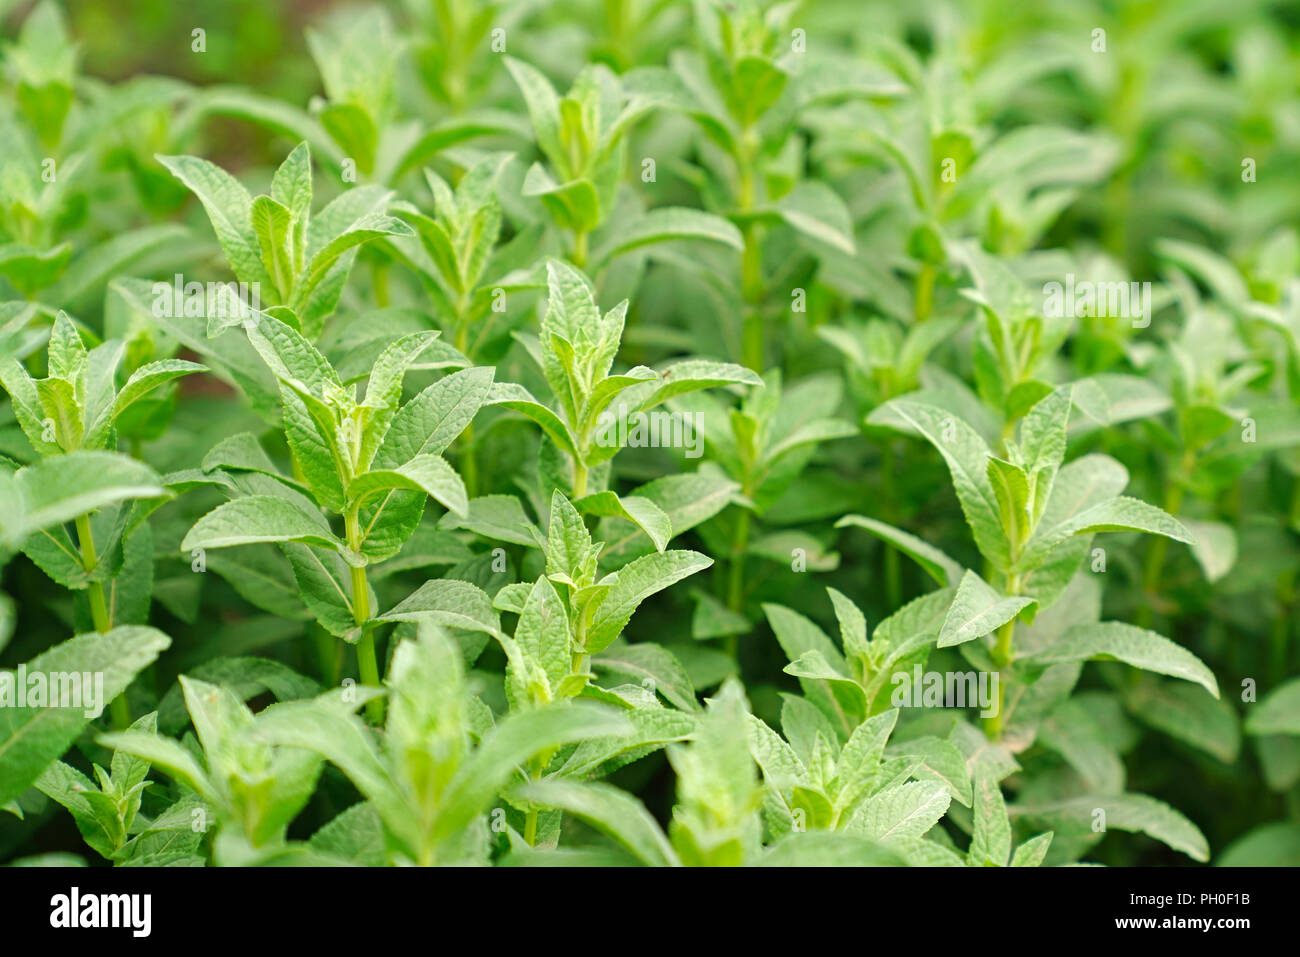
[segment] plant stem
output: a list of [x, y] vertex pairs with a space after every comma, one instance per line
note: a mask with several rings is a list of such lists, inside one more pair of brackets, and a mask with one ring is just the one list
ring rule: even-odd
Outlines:
[[460, 438], [460, 462], [462, 477], [466, 490], [467, 498], [475, 498], [478, 494], [479, 476], [474, 446], [473, 422], [470, 422], [464, 429]]
[[[1000, 739], [1002, 728], [1007, 670], [1014, 658], [1014, 635], [1017, 618], [1013, 618], [998, 629], [993, 659], [998, 668], [998, 696], [996, 712], [983, 719], [983, 726], [987, 736], [992, 740]], [[1010, 596], [1018, 593], [1020, 589], [1019, 576], [1009, 575], [1006, 582], [1005, 593]]]
[[588, 477], [588, 468], [579, 457], [575, 457], [573, 467], [573, 495], [575, 499], [584, 497], [587, 493]]
[[[761, 305], [763, 292], [762, 251], [756, 225], [747, 221], [742, 229], [743, 245], [741, 268], [741, 291], [744, 307], [742, 334], [742, 358], [745, 365], [760, 375], [763, 371], [764, 355], [764, 332]], [[751, 125], [743, 130], [740, 140], [740, 151], [737, 159], [739, 178], [737, 204], [740, 211], [746, 213], [754, 208], [756, 197], [754, 162], [759, 146], [758, 136]]]
[[762, 289], [762, 251], [754, 225], [747, 225], [743, 231], [744, 247], [742, 255], [742, 274], [741, 281], [744, 306], [742, 337], [742, 351], [744, 364], [757, 373], [762, 374], [764, 362], [764, 323], [761, 309]]
[[1286, 677], [1292, 608], [1295, 600], [1295, 568], [1288, 568], [1279, 575], [1276, 585], [1278, 607], [1271, 632], [1269, 670], [1271, 679], [1275, 682], [1280, 682]]
[[[362, 684], [377, 687], [381, 681], [377, 662], [374, 635], [368, 624], [370, 619], [370, 607], [368, 582], [364, 567], [350, 566], [351, 586], [353, 601], [354, 621], [361, 629], [361, 635], [356, 645], [359, 678]], [[360, 528], [356, 509], [354, 508], [344, 516], [348, 544], [355, 552], [360, 550]], [[381, 697], [367, 701], [366, 710], [368, 716], [376, 725], [384, 722], [384, 702]]]
[[586, 231], [582, 230], [575, 230], [571, 258], [575, 265], [581, 269], [585, 268], [588, 252], [588, 235]]
[[936, 276], [936, 269], [934, 265], [929, 263], [923, 263], [917, 275], [914, 302], [914, 317], [917, 322], [925, 321], [930, 315], [933, 305], [933, 292]]
[[[102, 581], [94, 580], [88, 583], [88, 597], [94, 628], [101, 634], [111, 631], [112, 625]], [[98, 563], [98, 558], [89, 516], [83, 515], [76, 518], [75, 523], [84, 569], [89, 573], [93, 573]], [[109, 705], [113, 726], [119, 730], [127, 729], [131, 723], [129, 707], [124, 691]]]
[[[1154, 601], [1160, 590], [1160, 581], [1168, 546], [1168, 539], [1158, 535], [1151, 543], [1146, 555], [1142, 580], [1142, 591], [1145, 598], [1144, 604], [1137, 610], [1136, 621], [1140, 627], [1150, 628], [1154, 621]], [[1163, 509], [1176, 518], [1182, 504], [1184, 493], [1182, 479], [1190, 470], [1193, 463], [1193, 452], [1186, 451], [1177, 466], [1177, 471], [1167, 479]]]
[[[887, 522], [896, 525], [899, 521], [894, 478], [895, 466], [895, 453], [892, 440], [886, 439], [883, 445], [881, 466], [882, 486], [882, 508]], [[902, 590], [901, 581], [901, 565], [898, 549], [886, 544], [884, 551], [886, 593], [889, 608], [894, 609], [901, 607]]]
[[[741, 509], [733, 536], [728, 583], [728, 608], [739, 613], [743, 611], [745, 554], [748, 544], [751, 526], [751, 513], [746, 509]], [[728, 654], [735, 658], [738, 650], [738, 637], [733, 634], [725, 638], [725, 648]]]
[[[474, 444], [473, 422], [469, 422], [464, 429], [458, 443], [460, 451], [460, 467], [468, 498], [474, 498], [478, 493], [478, 472]], [[472, 359], [469, 349], [469, 327], [465, 297], [462, 293], [457, 305], [455, 347], [462, 354]]]

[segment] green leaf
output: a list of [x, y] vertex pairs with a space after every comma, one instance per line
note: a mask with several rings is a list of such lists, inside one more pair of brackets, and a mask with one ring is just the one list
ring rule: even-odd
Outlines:
[[440, 527], [446, 529], [466, 529], [491, 540], [536, 547], [543, 537], [539, 529], [526, 514], [518, 497], [507, 495], [487, 495], [469, 500], [467, 513], [460, 515], [451, 512], [440, 521]]
[[837, 814], [852, 810], [863, 796], [867, 794], [877, 775], [888, 739], [897, 722], [899, 711], [892, 708], [865, 721], [852, 732], [840, 752], [836, 772], [835, 810]]
[[1256, 705], [1251, 708], [1245, 723], [1245, 731], [1253, 735], [1277, 734], [1300, 735], [1300, 677], [1286, 682], [1271, 691]]
[[557, 488], [552, 495], [546, 542], [546, 574], [553, 576], [563, 576], [575, 584], [586, 577], [585, 573], [593, 552], [591, 536], [582, 517]]
[[909, 533], [874, 519], [859, 515], [846, 515], [835, 523], [837, 528], [850, 526], [864, 528], [888, 544], [892, 545], [914, 560], [942, 586], [955, 586], [962, 577], [963, 569], [959, 564], [937, 548]]
[[[705, 468], [697, 472], [664, 476], [633, 489], [633, 495], [652, 501], [668, 516], [673, 536], [680, 535], [710, 518], [726, 507], [739, 485], [719, 469]], [[646, 534], [633, 524], [623, 519], [613, 518], [600, 521], [596, 536], [607, 543], [601, 553], [602, 561], [618, 565], [655, 547]]]
[[575, 501], [574, 505], [583, 513], [605, 517], [622, 517], [633, 523], [649, 537], [659, 552], [663, 552], [674, 532], [668, 515], [650, 499], [636, 496], [620, 497], [610, 490], [586, 496]]
[[[342, 637], [352, 637], [356, 630], [352, 600], [349, 567], [337, 551], [318, 549], [306, 544], [284, 542], [279, 546], [290, 563], [297, 592], [315, 620], [330, 633]], [[376, 607], [372, 596], [371, 607]]]
[[247, 190], [235, 179], [223, 170], [206, 160], [191, 156], [160, 156], [156, 159], [199, 198], [205, 209], [227, 260], [240, 282], [269, 282], [269, 277], [262, 265], [259, 244], [250, 220], [252, 199]]
[[1010, 547], [1000, 521], [998, 502], [987, 476], [988, 447], [982, 438], [965, 422], [943, 409], [906, 400], [894, 400], [875, 410], [867, 419], [869, 424], [894, 426], [896, 422], [922, 436], [941, 453], [949, 469], [961, 507], [980, 551], [998, 567], [1006, 568], [1010, 561]]
[[747, 385], [761, 387], [765, 384], [756, 373], [739, 365], [706, 359], [686, 359], [668, 365], [660, 372], [658, 382], [640, 387], [629, 396], [637, 411], [647, 411], [670, 399], [695, 391], [729, 385]]
[[111, 452], [79, 451], [47, 459], [14, 472], [13, 486], [20, 506], [17, 511], [7, 507], [0, 516], [0, 540], [18, 545], [31, 533], [72, 520], [79, 516], [118, 502], [163, 496], [167, 494], [161, 485], [161, 480], [151, 468], [126, 456]]
[[850, 256], [856, 253], [851, 216], [842, 199], [828, 186], [821, 182], [807, 181], [799, 184], [775, 205], [775, 212], [788, 224], [799, 232]]
[[188, 750], [175, 740], [157, 734], [140, 731], [127, 731], [100, 735], [96, 741], [102, 745], [149, 763], [199, 795], [207, 804], [220, 807], [221, 799], [203, 769]]
[[1238, 559], [1238, 545], [1236, 532], [1231, 526], [1218, 522], [1195, 521], [1183, 519], [1182, 523], [1195, 540], [1191, 547], [1193, 557], [1201, 568], [1207, 582], [1214, 583], [1230, 572]]
[[971, 866], [1006, 866], [1011, 852], [1011, 825], [998, 783], [991, 774], [983, 773], [976, 776], [974, 784], [974, 831], [968, 855]]
[[381, 820], [376, 811], [374, 805], [367, 801], [362, 801], [337, 815], [313, 834], [309, 841], [310, 845], [318, 851], [335, 856], [362, 866], [383, 866], [388, 863]]
[[909, 838], [920, 838], [942, 819], [952, 799], [944, 785], [926, 781], [905, 783], [872, 796], [862, 803], [847, 824], [848, 830], [880, 843]]
[[309, 296], [345, 254], [356, 247], [375, 239], [386, 237], [411, 237], [416, 234], [405, 222], [378, 212], [368, 212], [331, 237], [328, 242], [313, 255], [303, 275], [299, 279], [289, 305], [296, 312], [302, 312], [307, 308]]
[[678, 866], [677, 856], [659, 825], [638, 800], [625, 792], [611, 786], [597, 782], [583, 783], [551, 779], [529, 782], [515, 789], [514, 796], [568, 812], [582, 819], [623, 846], [646, 866]]
[[1179, 521], [1160, 509], [1139, 500], [1121, 496], [1090, 507], [1065, 524], [1066, 534], [1077, 534], [1106, 531], [1141, 531], [1164, 536], [1190, 545], [1195, 541], [1191, 534]]
[[571, 456], [577, 456], [576, 441], [566, 424], [549, 408], [541, 404], [524, 387], [514, 383], [494, 382], [485, 404], [500, 405], [521, 413], [536, 422], [553, 442]]
[[711, 566], [712, 560], [696, 552], [684, 550], [673, 550], [641, 557], [630, 562], [617, 573], [617, 579], [597, 610], [588, 633], [585, 650], [589, 655], [601, 652], [618, 637], [641, 602], [651, 595], [688, 576]]
[[447, 579], [440, 579], [427, 582], [385, 614], [376, 616], [379, 621], [418, 621], [426, 619], [454, 628], [482, 632], [495, 636], [501, 636], [499, 616], [487, 594], [469, 582]]
[[1024, 818], [1050, 827], [1060, 835], [1091, 834], [1097, 810], [1105, 812], [1105, 830], [1115, 829], [1146, 834], [1202, 863], [1209, 860], [1209, 848], [1205, 837], [1194, 824], [1167, 804], [1145, 795], [1126, 793], [1112, 796], [1087, 795], [1056, 802], [1045, 802], [1010, 807], [1012, 819]]
[[[305, 140], [293, 149], [279, 167], [273, 177], [270, 197], [289, 210], [295, 223], [304, 229], [310, 214], [312, 199], [312, 175], [310, 149]], [[301, 238], [295, 238], [295, 245], [301, 242]]]
[[552, 689], [556, 689], [570, 671], [573, 639], [564, 603], [548, 578], [541, 575], [533, 585], [523, 606], [513, 637], [527, 655], [544, 669]]
[[1224, 850], [1215, 863], [1218, 867], [1300, 867], [1300, 824], [1287, 821], [1267, 824], [1254, 828], [1237, 839]]
[[0, 707], [0, 807], [23, 793], [46, 767], [62, 755], [94, 717], [119, 694], [172, 643], [168, 637], [154, 628], [124, 625], [108, 632], [79, 635], [52, 648], [26, 663], [26, 675], [94, 674], [94, 689], [77, 686], [76, 690], [101, 700], [68, 702], [55, 696], [40, 705], [17, 706], [15, 672], [0, 672], [0, 698], [8, 706]]
[[932, 780], [944, 785], [958, 802], [968, 807], [972, 804], [972, 785], [966, 760], [959, 749], [948, 741], [932, 736], [925, 736], [905, 741], [890, 747], [887, 752], [887, 758], [907, 758], [909, 775], [921, 779]]
[[844, 833], [818, 831], [790, 832], [767, 848], [759, 864], [766, 867], [842, 867], [899, 866], [903, 862], [892, 848], [884, 848], [872, 842]]
[[291, 500], [267, 495], [255, 495], [236, 499], [217, 507], [199, 519], [186, 535], [180, 549], [186, 553], [198, 548], [219, 548], [261, 542], [298, 542], [316, 545], [341, 551], [346, 547], [330, 530], [328, 524], [319, 512], [310, 512], [304, 507]]
[[506, 56], [505, 64], [523, 94], [537, 143], [544, 153], [553, 160], [564, 155], [560, 142], [560, 113], [559, 100], [553, 87], [542, 73], [525, 62]]
[[392, 468], [423, 454], [441, 454], [464, 430], [480, 407], [488, 400], [493, 384], [494, 369], [477, 367], [450, 374], [424, 390], [401, 407], [395, 415], [373, 463], [375, 468]]
[[112, 418], [116, 419], [124, 410], [150, 392], [164, 384], [182, 376], [207, 371], [206, 367], [185, 360], [169, 359], [146, 364], [138, 368], [132, 374], [114, 400], [111, 413]]
[[582, 702], [573, 702], [562, 705], [553, 705], [509, 715], [484, 736], [479, 748], [461, 766], [445, 793], [444, 811], [434, 825], [434, 835], [440, 839], [460, 831], [474, 817], [481, 813], [523, 764], [539, 752], [592, 738], [624, 736], [634, 732], [634, 728], [622, 715], [607, 708]]
[[[1042, 721], [1038, 728], [1038, 743], [1062, 756], [1081, 778], [1087, 791], [1098, 793], [1118, 793], [1123, 790], [1125, 777], [1123, 764], [1106, 730], [1079, 699], [1068, 699], [1058, 703]], [[1184, 686], [1203, 695], [1203, 690]]]
[[866, 619], [860, 609], [846, 596], [833, 587], [828, 587], [827, 591], [832, 603], [840, 629], [842, 645], [846, 656], [850, 658], [869, 655]]
[[1040, 866], [1049, 849], [1054, 836], [1052, 832], [1045, 832], [1034, 837], [1019, 845], [1013, 855], [1009, 866], [1016, 867], [1035, 867]]
[[799, 662], [796, 672], [803, 672], [800, 682], [807, 700], [832, 722], [837, 740], [845, 740], [863, 717], [859, 709], [865, 704], [855, 682], [847, 679], [848, 669], [842, 655], [827, 636], [811, 621], [791, 610], [775, 604], [764, 604], [763, 609], [782, 649], [792, 663]]
[[260, 246], [263, 266], [270, 276], [281, 301], [287, 300], [292, 294], [296, 273], [291, 257], [293, 252], [290, 246], [290, 234], [292, 227], [292, 217], [289, 210], [268, 196], [258, 196], [251, 202], [250, 219]]
[[984, 637], [1013, 619], [1027, 607], [1036, 603], [1034, 599], [1019, 596], [1004, 598], [974, 572], [967, 569], [962, 578], [939, 633], [937, 647], [947, 647]]
[[743, 250], [743, 240], [739, 230], [729, 221], [719, 216], [691, 208], [675, 207], [660, 207], [650, 211], [626, 226], [619, 229], [609, 245], [595, 257], [598, 262], [608, 261], [637, 249], [656, 244], [681, 240], [702, 239], [723, 244], [738, 250]]
[[1200, 688], [1178, 682], [1156, 682], [1146, 681], [1130, 689], [1125, 696], [1125, 704], [1136, 717], [1155, 728], [1211, 755], [1226, 764], [1235, 764], [1240, 750], [1240, 733], [1238, 717], [1231, 704], [1222, 698], [1216, 699]]
[[1212, 672], [1194, 655], [1175, 643], [1151, 631], [1121, 622], [1101, 622], [1070, 627], [1058, 640], [1017, 659], [1036, 664], [1050, 664], [1069, 661], [1094, 660], [1118, 660], [1138, 668], [1184, 679], [1201, 685], [1217, 698], [1219, 694], [1217, 682]]
[[642, 642], [634, 645], [620, 645], [603, 652], [592, 660], [593, 667], [629, 677], [643, 686], [648, 680], [651, 684], [651, 690], [661, 695], [676, 707], [688, 712], [699, 711], [699, 706], [687, 671], [674, 655], [660, 645], [650, 642]]
[[357, 477], [348, 486], [348, 498], [354, 502], [362, 502], [371, 496], [384, 491], [400, 489], [422, 492], [433, 498], [449, 510], [463, 516], [468, 515], [468, 500], [462, 479], [440, 455], [421, 454], [395, 469], [384, 469], [371, 471]]
[[255, 726], [256, 739], [269, 743], [314, 751], [343, 771], [351, 782], [372, 804], [390, 827], [408, 817], [410, 812], [377, 749], [372, 733], [356, 716], [322, 704], [318, 698], [310, 701], [284, 703], [267, 708], [257, 716]]

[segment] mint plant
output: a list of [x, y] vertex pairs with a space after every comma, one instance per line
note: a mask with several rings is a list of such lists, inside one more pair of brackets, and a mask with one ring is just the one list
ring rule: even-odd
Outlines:
[[[270, 315], [259, 315], [245, 326], [249, 339], [280, 382], [285, 433], [301, 483], [286, 480], [263, 483], [268, 493], [240, 495], [202, 517], [180, 543], [184, 552], [257, 543], [278, 543], [284, 546], [309, 607], [325, 629], [356, 644], [362, 681], [375, 686], [379, 678], [371, 621], [374, 614], [365, 568], [393, 556], [417, 528], [428, 496], [457, 513], [468, 509], [464, 485], [453, 468], [441, 455], [484, 400], [490, 377], [470, 371], [438, 381], [404, 406], [400, 402], [404, 373], [438, 333], [430, 331], [400, 338], [382, 353], [372, 369], [362, 399], [354, 386], [346, 389], [331, 365], [300, 333]], [[336, 535], [320, 509], [342, 517], [343, 536]], [[372, 717], [383, 713], [377, 701], [371, 708]]]
[[312, 174], [310, 148], [303, 142], [286, 158], [273, 179], [270, 193], [253, 198], [235, 178], [204, 159], [186, 156], [159, 158], [176, 177], [197, 195], [204, 206], [231, 269], [241, 283], [256, 284], [277, 316], [313, 339], [320, 333], [325, 318], [335, 310], [359, 246], [382, 236], [410, 235], [409, 226], [383, 213], [390, 195], [380, 187], [361, 187], [346, 191], [312, 217]]
[[161, 4], [147, 34], [132, 20], [44, 0], [7, 17], [0, 47], [0, 788], [0, 862], [111, 866], [1022, 866], [1300, 863], [1300, 577], [1300, 239], [1296, 229], [1296, 23], [1277, 5], [1074, 4], [1034, 17], [981, 1], [934, 9], [702, 0], [568, 5], [457, 0], [291, 11], [216, 4], [199, 23]]

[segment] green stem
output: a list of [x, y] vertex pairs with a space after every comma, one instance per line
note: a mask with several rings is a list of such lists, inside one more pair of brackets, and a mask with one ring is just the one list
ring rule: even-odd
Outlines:
[[573, 263], [581, 269], [585, 268], [588, 252], [588, 233], [584, 230], [575, 230], [573, 246], [571, 256]]
[[[478, 471], [474, 445], [473, 423], [471, 422], [464, 429], [458, 443], [460, 454], [459, 463], [468, 498], [475, 498], [478, 493]], [[472, 358], [469, 348], [469, 325], [467, 317], [467, 306], [463, 294], [457, 305], [455, 348], [462, 354]]]
[[[883, 445], [881, 466], [882, 484], [882, 507], [886, 520], [891, 524], [898, 524], [898, 511], [894, 479], [895, 465], [895, 453], [892, 441], [887, 439]], [[900, 608], [902, 596], [900, 555], [896, 548], [886, 545], [884, 551], [886, 593], [889, 609]]]
[[[93, 579], [88, 586], [89, 602], [94, 626], [97, 632], [104, 633], [110, 630], [112, 626], [102, 582]], [[89, 573], [93, 573], [98, 563], [97, 553], [88, 514], [76, 518], [75, 522], [84, 568]]]
[[1278, 607], [1271, 632], [1270, 641], [1270, 657], [1269, 666], [1271, 679], [1275, 682], [1280, 682], [1286, 677], [1289, 652], [1290, 625], [1292, 617], [1292, 606], [1295, 600], [1295, 586], [1296, 570], [1292, 567], [1285, 570], [1279, 575], [1276, 585]]
[[388, 265], [384, 263], [376, 263], [372, 269], [373, 287], [376, 305], [381, 308], [388, 307], [390, 300], [388, 274]]
[[[1140, 627], [1150, 628], [1154, 621], [1155, 601], [1160, 591], [1160, 581], [1168, 547], [1168, 539], [1158, 535], [1151, 543], [1146, 555], [1142, 578], [1143, 604], [1137, 611], [1136, 622]], [[1177, 467], [1177, 471], [1167, 479], [1163, 506], [1165, 511], [1176, 518], [1183, 502], [1184, 490], [1182, 483], [1183, 477], [1189, 473], [1193, 463], [1193, 453], [1189, 451], [1184, 453]]]
[[[1003, 713], [1005, 702], [1005, 689], [1009, 667], [1014, 659], [1014, 634], [1017, 619], [1013, 618], [997, 630], [993, 659], [998, 668], [998, 696], [996, 712], [982, 720], [986, 735], [992, 740], [999, 740], [1003, 726]], [[1006, 581], [1005, 594], [1010, 596], [1018, 594], [1020, 588], [1019, 576], [1009, 575]]]
[[[88, 597], [94, 629], [101, 634], [111, 631], [112, 625], [102, 581], [93, 580], [88, 583]], [[75, 524], [84, 568], [89, 573], [93, 573], [98, 563], [98, 557], [88, 514], [76, 517]], [[119, 730], [127, 729], [131, 723], [129, 705], [124, 691], [109, 705], [113, 726]]]
[[[741, 509], [733, 535], [729, 568], [727, 605], [733, 612], [743, 612], [744, 598], [744, 586], [745, 552], [748, 545], [751, 526], [751, 513], [746, 509]], [[738, 652], [738, 638], [735, 634], [725, 637], [725, 650], [734, 659]]]
[[[378, 687], [381, 681], [377, 661], [374, 634], [369, 624], [371, 615], [368, 582], [364, 567], [350, 566], [351, 586], [353, 602], [354, 621], [361, 629], [361, 635], [356, 646], [359, 679], [363, 685]], [[356, 509], [352, 508], [345, 516], [345, 527], [349, 546], [355, 553], [360, 551], [360, 526]], [[378, 725], [384, 722], [384, 699], [378, 698], [367, 701], [366, 712], [372, 722]]]
[[575, 457], [573, 467], [573, 496], [575, 499], [584, 497], [587, 493], [588, 477], [588, 468], [579, 457]]
[[479, 493], [479, 475], [474, 446], [474, 438], [473, 425], [471, 421], [464, 429], [460, 438], [460, 464], [462, 477], [468, 498], [475, 498]]
[[318, 624], [312, 628], [312, 636], [319, 669], [325, 685], [330, 686], [337, 685], [340, 679], [340, 664], [338, 658], [339, 642], [322, 627]]
[[914, 317], [917, 322], [925, 321], [931, 315], [933, 304], [933, 292], [936, 276], [936, 269], [934, 265], [929, 263], [923, 263], [917, 275], [914, 302]]
[[761, 246], [754, 225], [747, 225], [743, 233], [744, 245], [742, 256], [742, 274], [741, 278], [742, 294], [745, 303], [742, 334], [742, 353], [745, 366], [762, 375], [764, 362], [764, 325], [761, 304], [763, 290], [762, 273], [762, 253]]
[[[763, 293], [762, 252], [757, 228], [753, 222], [746, 222], [742, 230], [743, 246], [741, 269], [741, 294], [745, 304], [742, 332], [742, 359], [745, 365], [762, 375], [764, 359], [764, 332], [761, 305]], [[737, 159], [739, 177], [737, 207], [743, 213], [748, 213], [754, 208], [756, 197], [755, 159], [759, 148], [759, 138], [753, 127], [749, 126], [742, 131]]]

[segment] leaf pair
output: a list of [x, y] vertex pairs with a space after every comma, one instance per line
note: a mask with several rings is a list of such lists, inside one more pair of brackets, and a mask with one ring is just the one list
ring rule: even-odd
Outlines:
[[486, 856], [486, 814], [497, 795], [517, 776], [521, 765], [566, 743], [629, 733], [632, 728], [614, 712], [586, 703], [555, 705], [513, 715], [494, 727], [485, 706], [466, 695], [460, 649], [435, 623], [421, 622], [416, 639], [398, 643], [389, 674], [390, 700], [383, 746], [360, 720], [331, 706], [328, 697], [272, 707], [258, 717], [258, 738], [309, 750], [329, 760], [342, 770], [374, 808], [383, 824], [393, 859], [424, 865], [475, 862]]
[[142, 365], [133, 372], [119, 391], [116, 384], [116, 374], [125, 352], [122, 342], [111, 341], [87, 351], [78, 329], [66, 313], [60, 312], [51, 328], [47, 357], [47, 377], [35, 380], [14, 357], [0, 357], [0, 383], [10, 395], [15, 417], [36, 453], [44, 457], [84, 449], [114, 449], [116, 444], [115, 422], [129, 407], [180, 376], [205, 371], [204, 367], [184, 360], [168, 359]]
[[[181, 676], [179, 681], [201, 751], [201, 758], [173, 739], [143, 728], [100, 736], [100, 743], [150, 764], [199, 797], [217, 816], [219, 828], [214, 852], [222, 864], [250, 864], [284, 846], [287, 827], [313, 794], [321, 768], [321, 756], [300, 748], [275, 748], [253, 737], [255, 716], [230, 688]], [[338, 692], [329, 698], [333, 711], [345, 713], [352, 707]]]
[[[313, 216], [310, 150], [304, 141], [292, 151], [274, 175], [270, 194], [254, 198], [234, 177], [208, 161], [193, 156], [161, 156], [157, 158], [201, 200], [232, 271], [240, 281], [254, 286], [275, 307], [277, 317], [314, 339], [319, 335], [325, 319], [335, 310], [359, 246], [382, 237], [414, 235], [408, 225], [383, 213], [392, 194], [377, 186], [358, 186], [343, 193]], [[219, 328], [242, 321], [249, 311], [238, 307], [232, 315], [208, 317]]]
[[[626, 300], [603, 315], [595, 303], [593, 291], [582, 273], [556, 260], [548, 263], [548, 301], [537, 343], [529, 345], [559, 406], [558, 412], [536, 400], [523, 386], [499, 382], [488, 402], [517, 411], [536, 422], [553, 444], [569, 457], [572, 467], [571, 490], [575, 499], [586, 499], [590, 471], [613, 457], [621, 447], [628, 417], [644, 416], [666, 401], [693, 391], [731, 384], [762, 384], [758, 377], [739, 366], [704, 360], [684, 360], [670, 365], [660, 373], [641, 365], [619, 375], [611, 372], [620, 347], [627, 307]], [[601, 498], [592, 502], [594, 515], [619, 514], [639, 523], [638, 515], [650, 512], [644, 505], [620, 506]]]
[[354, 565], [380, 561], [396, 553], [418, 525], [426, 496], [431, 496], [451, 510], [464, 513], [467, 501], [462, 481], [440, 454], [467, 425], [484, 399], [492, 377], [492, 369], [471, 369], [442, 378], [403, 405], [401, 401], [404, 374], [436, 337], [436, 332], [409, 333], [390, 344], [372, 366], [364, 398], [357, 399], [355, 388], [345, 388], [329, 362], [301, 334], [274, 318], [260, 314], [247, 324], [248, 337], [280, 382], [286, 438], [317, 505], [348, 518], [348, 540], [339, 540], [320, 513], [278, 485], [270, 487], [278, 494], [250, 496], [227, 503], [200, 519], [181, 544], [183, 549], [223, 547], [256, 542], [294, 542], [333, 549]]

